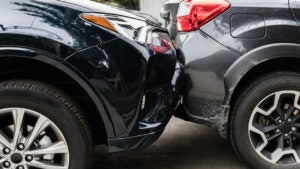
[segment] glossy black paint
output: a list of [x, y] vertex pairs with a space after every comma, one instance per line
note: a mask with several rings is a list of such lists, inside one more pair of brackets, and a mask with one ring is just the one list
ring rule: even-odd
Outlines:
[[[27, 60], [36, 60], [51, 65], [74, 80], [89, 96], [94, 103], [103, 121], [97, 121], [98, 125], [103, 122], [106, 132], [110, 152], [120, 151], [143, 147], [151, 143], [160, 135], [175, 109], [179, 96], [177, 92], [180, 76], [175, 74], [176, 55], [173, 47], [165, 53], [155, 53], [147, 44], [126, 38], [117, 33], [85, 21], [79, 15], [83, 13], [95, 12], [127, 17], [146, 22], [146, 20], [125, 11], [90, 1], [65, 1], [51, 0], [47, 1], [37, 0], [12, 0], [2, 2], [0, 9], [0, 59], [21, 58]], [[152, 77], [147, 76], [147, 72], [162, 66], [170, 69], [165, 77], [157, 74]], [[149, 30], [146, 35], [156, 32], [168, 37], [167, 32], [161, 28], [155, 28], [149, 25]], [[176, 70], [176, 74], [181, 74], [182, 67]], [[158, 58], [161, 65], [155, 63], [154, 58]], [[149, 81], [155, 81], [155, 85], [146, 82]], [[143, 103], [143, 97], [148, 101]], [[158, 82], [157, 79], [166, 77]], [[177, 82], [172, 84], [171, 80]]]
[[[175, 39], [179, 54], [185, 61], [186, 82], [184, 99], [186, 114], [184, 118], [217, 127], [223, 137], [227, 137], [228, 117], [229, 116], [232, 97], [238, 91], [236, 90], [242, 79], [252, 70], [258, 66], [267, 62], [283, 58], [299, 58], [300, 29], [299, 25], [300, 11], [300, 0], [279, 0], [275, 1], [259, 0], [229, 0], [232, 7], [196, 31], [187, 33], [178, 32]], [[261, 75], [257, 72], [256, 76]], [[175, 4], [173, 8], [177, 8]]]

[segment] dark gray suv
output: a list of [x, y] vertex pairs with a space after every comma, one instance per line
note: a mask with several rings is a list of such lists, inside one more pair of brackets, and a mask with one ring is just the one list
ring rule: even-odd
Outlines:
[[300, 66], [300, 28], [299, 24], [300, 14], [300, 0], [174, 0], [166, 2], [161, 14], [166, 21], [165, 25], [169, 30], [178, 50], [178, 57], [185, 66], [186, 81], [184, 93], [184, 107], [179, 116], [187, 120], [203, 123], [218, 129], [222, 137], [230, 139], [236, 152], [253, 168], [262, 169], [268, 168], [277, 169], [295, 169], [300, 167]]

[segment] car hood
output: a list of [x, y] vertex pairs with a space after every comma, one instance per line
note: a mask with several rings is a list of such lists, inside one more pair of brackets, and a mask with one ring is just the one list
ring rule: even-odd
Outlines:
[[93, 12], [107, 14], [123, 16], [130, 18], [141, 20], [145, 21], [146, 19], [136, 15], [137, 14], [135, 14], [123, 9], [111, 6], [96, 2], [89, 0], [57, 0], [60, 1], [71, 4], [79, 6], [92, 10]]

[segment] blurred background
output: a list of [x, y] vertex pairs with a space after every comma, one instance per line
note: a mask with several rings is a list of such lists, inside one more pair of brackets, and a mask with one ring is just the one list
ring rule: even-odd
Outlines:
[[111, 5], [120, 7], [132, 10], [140, 10], [144, 12], [148, 13], [156, 18], [160, 20], [160, 15], [159, 17], [160, 11], [163, 5], [167, 0], [95, 0], [95, 1], [108, 4]]

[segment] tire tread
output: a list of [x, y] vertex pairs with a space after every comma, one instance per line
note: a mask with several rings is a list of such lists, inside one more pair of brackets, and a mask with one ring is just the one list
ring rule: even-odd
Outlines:
[[76, 121], [86, 136], [85, 138], [85, 142], [88, 149], [87, 164], [87, 169], [89, 169], [93, 168], [93, 157], [94, 147], [92, 141], [92, 136], [89, 124], [88, 125], [87, 119], [83, 114], [79, 108], [71, 98], [58, 89], [52, 86], [45, 83], [33, 80], [10, 80], [8, 81], [4, 81], [0, 83], [0, 90], [14, 89], [21, 90], [27, 90], [44, 95], [47, 97], [53, 98], [55, 100], [66, 107], [76, 118], [79, 121]]

